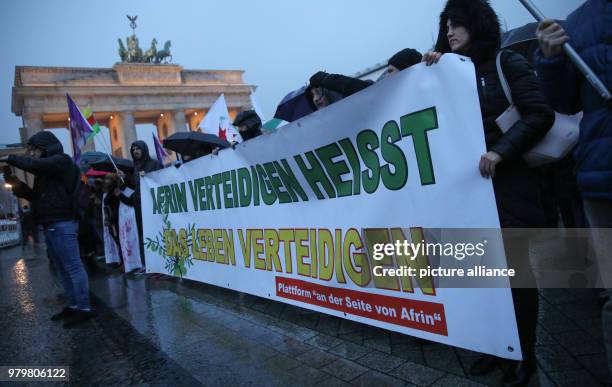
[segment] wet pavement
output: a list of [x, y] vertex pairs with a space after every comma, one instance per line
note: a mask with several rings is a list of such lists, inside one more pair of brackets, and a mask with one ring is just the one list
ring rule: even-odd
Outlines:
[[[61, 309], [60, 286], [53, 275], [42, 247], [16, 248], [0, 250], [0, 365], [67, 365], [71, 366], [70, 385], [248, 386], [323, 385], [398, 386], [402, 385], [439, 386], [496, 385], [502, 376], [502, 368], [489, 375], [473, 378], [466, 373], [478, 353], [416, 339], [384, 330], [217, 287], [164, 276], [143, 276], [131, 279], [118, 272], [92, 274], [90, 280], [96, 319], [79, 327], [67, 331], [48, 317]], [[530, 386], [598, 386], [607, 378], [605, 355], [601, 340], [601, 325], [596, 295], [591, 291], [548, 290], [541, 292], [537, 350], [538, 372]]]

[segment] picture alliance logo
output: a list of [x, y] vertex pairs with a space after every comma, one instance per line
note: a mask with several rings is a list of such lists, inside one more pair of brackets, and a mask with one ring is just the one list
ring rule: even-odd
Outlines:
[[430, 257], [434, 256], [445, 257], [452, 257], [460, 261], [473, 256], [482, 257], [485, 253], [485, 248], [487, 244], [487, 239], [480, 242], [469, 242], [451, 243], [429, 242], [422, 241], [415, 243], [412, 242], [396, 240], [395, 243], [377, 243], [373, 245], [373, 259], [380, 261], [387, 256], [402, 256], [409, 257], [413, 261], [420, 256], [425, 256]]

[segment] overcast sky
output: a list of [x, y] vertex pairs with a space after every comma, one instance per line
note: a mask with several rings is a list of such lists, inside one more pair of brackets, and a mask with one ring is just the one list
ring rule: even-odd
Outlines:
[[[386, 59], [400, 49], [410, 46], [424, 52], [430, 47], [437, 32], [438, 16], [446, 0], [332, 0], [276, 1], [228, 0], [219, 1], [201, 0], [87, 0], [2, 0], [0, 7], [0, 143], [18, 142], [21, 119], [11, 114], [11, 92], [15, 65], [83, 67], [110, 67], [118, 61], [117, 38], [125, 39], [132, 32], [125, 14], [138, 15], [136, 32], [142, 49], [147, 49], [153, 37], [161, 44], [171, 39], [174, 62], [188, 69], [243, 69], [246, 82], [259, 86], [255, 99], [269, 119], [277, 104], [286, 93], [304, 84], [315, 71], [322, 70], [349, 75]], [[530, 15], [523, 9], [518, 0], [493, 0], [492, 4], [503, 22], [511, 29], [532, 21]], [[547, 16], [564, 19], [583, 0], [532, 0]]]

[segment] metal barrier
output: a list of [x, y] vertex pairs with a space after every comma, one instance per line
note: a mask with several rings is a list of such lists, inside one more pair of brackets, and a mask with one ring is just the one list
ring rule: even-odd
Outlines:
[[20, 243], [21, 239], [21, 234], [20, 225], [17, 221], [13, 220], [0, 220], [0, 248], [12, 246]]

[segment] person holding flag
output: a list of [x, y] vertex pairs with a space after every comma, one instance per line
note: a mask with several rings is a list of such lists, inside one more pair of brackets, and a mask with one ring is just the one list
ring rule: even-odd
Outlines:
[[35, 176], [32, 188], [5, 171], [5, 181], [10, 182], [15, 195], [30, 201], [35, 222], [43, 226], [47, 250], [62, 283], [67, 304], [63, 310], [50, 318], [54, 321], [65, 320], [64, 328], [69, 328], [91, 319], [93, 315], [90, 304], [88, 275], [83, 266], [78, 243], [78, 201], [80, 178], [80, 171], [68, 155], [64, 153], [61, 142], [50, 131], [42, 131], [33, 135], [27, 142], [27, 151], [25, 156], [13, 155], [2, 157], [0, 160], [14, 166]]

